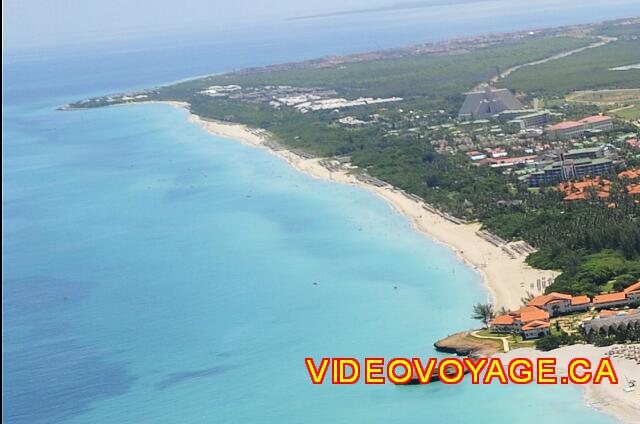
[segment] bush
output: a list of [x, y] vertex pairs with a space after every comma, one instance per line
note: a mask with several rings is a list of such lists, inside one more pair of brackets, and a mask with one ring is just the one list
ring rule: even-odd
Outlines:
[[544, 351], [549, 351], [557, 348], [561, 346], [562, 342], [561, 337], [553, 335], [547, 335], [537, 340], [535, 344], [537, 349]]
[[634, 275], [630, 274], [624, 274], [617, 277], [614, 282], [613, 287], [615, 291], [622, 291], [626, 288], [638, 281], [638, 277]]
[[600, 347], [605, 346], [610, 346], [616, 343], [616, 337], [614, 336], [598, 336], [593, 340], [593, 344], [596, 346]]

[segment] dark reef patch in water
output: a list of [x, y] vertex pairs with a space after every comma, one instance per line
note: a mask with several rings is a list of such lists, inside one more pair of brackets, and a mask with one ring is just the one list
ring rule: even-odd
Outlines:
[[175, 373], [170, 374], [156, 385], [157, 390], [163, 390], [188, 380], [211, 377], [222, 374], [233, 368], [232, 366], [223, 366], [214, 366], [209, 368]]
[[72, 418], [90, 409], [93, 402], [125, 393], [136, 379], [128, 373], [127, 364], [110, 359], [110, 354], [82, 344], [73, 335], [73, 321], [70, 313], [96, 284], [92, 283], [42, 277], [21, 279], [6, 279], [3, 283], [3, 408], [2, 417], [3, 421], [16, 424], [27, 423], [31, 424], [61, 422]]

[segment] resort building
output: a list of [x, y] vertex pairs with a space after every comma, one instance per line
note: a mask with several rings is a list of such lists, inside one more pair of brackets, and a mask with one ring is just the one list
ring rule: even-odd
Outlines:
[[460, 119], [485, 119], [490, 118], [506, 110], [520, 110], [525, 109], [523, 105], [508, 89], [495, 89], [487, 86], [484, 90], [472, 92], [468, 93], [458, 115]]
[[488, 165], [495, 168], [505, 168], [519, 166], [525, 166], [534, 162], [537, 156], [533, 155], [527, 156], [511, 157], [495, 158], [487, 158], [481, 161], [479, 165]]
[[[599, 199], [603, 200], [607, 199], [611, 196], [612, 188], [611, 181], [600, 177], [594, 178], [586, 178], [581, 181], [576, 181], [564, 183], [560, 183], [557, 187], [559, 191], [565, 193], [564, 201], [580, 201], [592, 199]], [[640, 178], [640, 172], [635, 169], [631, 169], [619, 173], [618, 178], [622, 180], [627, 180], [631, 181]], [[640, 194], [640, 184], [627, 184], [622, 191], [626, 191], [627, 194], [633, 195]]]
[[489, 322], [489, 327], [492, 332], [501, 333], [511, 333], [516, 331], [515, 320], [514, 316], [508, 314], [506, 315], [501, 315], [497, 316]]
[[504, 111], [498, 114], [498, 118], [501, 122], [505, 122], [521, 130], [546, 126], [550, 121], [550, 112], [547, 110], [540, 110], [536, 111], [527, 109], [521, 110], [512, 110]]
[[609, 172], [613, 164], [612, 160], [605, 158], [600, 158], [592, 159], [588, 158], [574, 159], [564, 159], [548, 163], [541, 163], [542, 167], [540, 170], [532, 173], [528, 176], [530, 186], [537, 187], [544, 185], [555, 184], [563, 180], [580, 179], [590, 176], [598, 176], [603, 175]]
[[564, 201], [576, 201], [587, 200], [591, 198], [593, 193], [598, 199], [606, 199], [610, 197], [611, 187], [611, 183], [609, 180], [598, 177], [592, 179], [586, 178], [582, 181], [563, 183], [558, 184], [558, 190], [565, 193]]
[[581, 137], [584, 133], [586, 129], [585, 125], [579, 122], [571, 121], [564, 121], [546, 128], [546, 132], [549, 138], [553, 140], [568, 139], [577, 137]]
[[596, 115], [595, 116], [587, 117], [580, 121], [582, 123], [586, 125], [588, 131], [608, 131], [614, 128], [612, 119], [608, 116]]
[[539, 308], [532, 306], [525, 306], [506, 315], [497, 316], [489, 322], [489, 327], [493, 332], [500, 333], [516, 333], [521, 334], [526, 338], [538, 337], [542, 335], [548, 334], [550, 326], [549, 321], [550, 316], [547, 312]]
[[539, 308], [547, 312], [551, 316], [555, 316], [567, 313], [581, 311], [585, 311], [589, 309], [592, 300], [587, 295], [577, 296], [573, 296], [566, 294], [555, 292], [535, 297], [527, 303], [527, 305]]
[[564, 121], [546, 128], [546, 132], [549, 138], [553, 140], [564, 140], [583, 136], [586, 131], [594, 131], [599, 132], [613, 130], [613, 122], [611, 118], [607, 116], [596, 115], [596, 116], [587, 117], [579, 121]]
[[591, 147], [593, 148], [571, 149], [561, 155], [561, 159], [586, 159], [584, 158], [592, 159], [601, 158], [605, 155], [602, 147]]
[[630, 303], [640, 303], [640, 280], [632, 285], [623, 290], [626, 295], [627, 299]]
[[625, 292], [616, 292], [614, 293], [604, 294], [595, 296], [593, 300], [593, 304], [594, 308], [598, 309], [612, 307], [616, 307], [625, 306], [630, 303], [627, 298]]
[[[596, 309], [605, 309], [611, 307], [620, 307], [640, 304], [640, 280], [621, 292], [598, 295], [594, 297], [593, 301], [586, 295], [573, 296], [568, 294], [555, 292], [534, 297], [524, 306], [507, 314], [497, 316], [489, 322], [489, 329], [496, 333], [513, 333], [520, 334], [526, 339], [541, 337], [550, 333], [550, 318], [563, 314], [588, 311], [592, 307]], [[602, 323], [618, 323], [619, 317], [634, 314], [640, 320], [640, 315], [636, 310], [628, 311], [611, 311], [605, 310], [600, 312], [597, 319], [586, 321], [585, 331], [593, 331], [595, 321]], [[613, 318], [609, 321], [602, 321], [609, 318]]]
[[555, 292], [549, 294], [535, 297], [527, 303], [528, 306], [535, 307], [545, 310], [550, 316], [553, 316], [568, 312], [571, 304], [571, 297], [573, 296]]
[[473, 152], [468, 152], [467, 155], [472, 161], [476, 161], [481, 160], [487, 158], [487, 155], [483, 153], [476, 151], [471, 151]]
[[521, 130], [533, 128], [542, 127], [546, 125], [550, 122], [550, 115], [548, 111], [544, 110], [539, 111], [520, 116], [518, 118], [509, 122], [519, 126]]
[[618, 173], [618, 178], [631, 180], [640, 179], [640, 169], [638, 169], [632, 168]]
[[625, 329], [631, 326], [640, 326], [640, 314], [637, 310], [633, 310], [623, 314], [616, 313], [615, 315], [606, 316], [582, 322], [582, 325], [586, 334], [589, 339], [596, 334], [607, 336], [612, 333], [614, 334], [621, 329]]
[[522, 334], [524, 339], [528, 339], [541, 337], [550, 334], [550, 323], [547, 321], [540, 321], [536, 320], [527, 324], [522, 327]]
[[571, 300], [571, 305], [569, 308], [570, 312], [581, 312], [586, 311], [590, 308], [591, 304], [591, 300], [588, 296], [584, 295], [578, 296], [573, 296]]

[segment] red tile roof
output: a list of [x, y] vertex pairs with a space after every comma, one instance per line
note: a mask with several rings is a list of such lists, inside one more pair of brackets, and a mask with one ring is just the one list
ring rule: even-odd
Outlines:
[[624, 293], [639, 292], [640, 292], [640, 279], [639, 281], [624, 289]]
[[547, 129], [548, 131], [552, 131], [568, 129], [580, 127], [584, 125], [583, 123], [574, 121], [566, 121], [553, 125], [549, 126]]
[[624, 292], [615, 292], [617, 293], [612, 293], [608, 294], [598, 295], [594, 297], [593, 302], [595, 304], [599, 304], [617, 301], [625, 300], [626, 298], [626, 293]]
[[579, 122], [587, 124], [591, 124], [600, 122], [609, 121], [612, 119], [608, 116], [595, 115], [595, 116], [588, 117], [581, 120]]
[[617, 177], [621, 179], [626, 178], [631, 179], [640, 178], [640, 169], [631, 169], [620, 172]]
[[512, 325], [514, 322], [514, 317], [509, 315], [499, 315], [489, 322], [490, 325]]
[[541, 307], [553, 301], [560, 300], [566, 300], [571, 301], [571, 295], [564, 294], [555, 292], [548, 294], [535, 297], [526, 304], [529, 306]]
[[581, 296], [575, 296], [571, 298], [571, 305], [574, 306], [588, 304], [592, 301], [591, 300], [588, 296], [584, 295], [579, 295]]
[[540, 328], [549, 328], [551, 323], [543, 321], [536, 320], [527, 324], [522, 327], [522, 330], [528, 330]]
[[528, 323], [532, 321], [537, 321], [535, 320], [544, 321], [549, 320], [549, 313], [541, 309], [534, 307], [527, 307], [522, 309], [521, 308], [520, 320], [524, 323]]

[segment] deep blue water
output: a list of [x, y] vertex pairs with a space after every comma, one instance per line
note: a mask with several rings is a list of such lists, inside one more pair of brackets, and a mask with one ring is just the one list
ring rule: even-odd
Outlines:
[[[484, 387], [312, 386], [303, 364], [304, 356], [433, 356], [432, 341], [444, 335], [474, 325], [469, 316], [470, 305], [488, 297], [477, 275], [458, 261], [452, 252], [413, 232], [406, 220], [373, 195], [358, 189], [309, 179], [265, 152], [207, 134], [186, 121], [186, 112], [162, 105], [145, 105], [72, 112], [57, 112], [54, 107], [79, 98], [240, 67], [398, 45], [487, 30], [484, 16], [461, 18], [458, 25], [438, 23], [416, 13], [387, 16], [375, 30], [363, 30], [382, 18], [364, 17], [348, 30], [343, 18], [333, 20], [337, 33], [321, 22], [264, 33], [230, 33], [221, 38], [107, 47], [11, 53], [3, 70], [3, 419], [11, 423], [352, 422], [511, 422], [564, 422], [609, 423], [612, 419], [583, 407], [579, 389], [572, 387]], [[550, 18], [543, 13], [493, 12], [493, 31], [602, 18], [604, 7], [576, 11], [571, 19]]]

